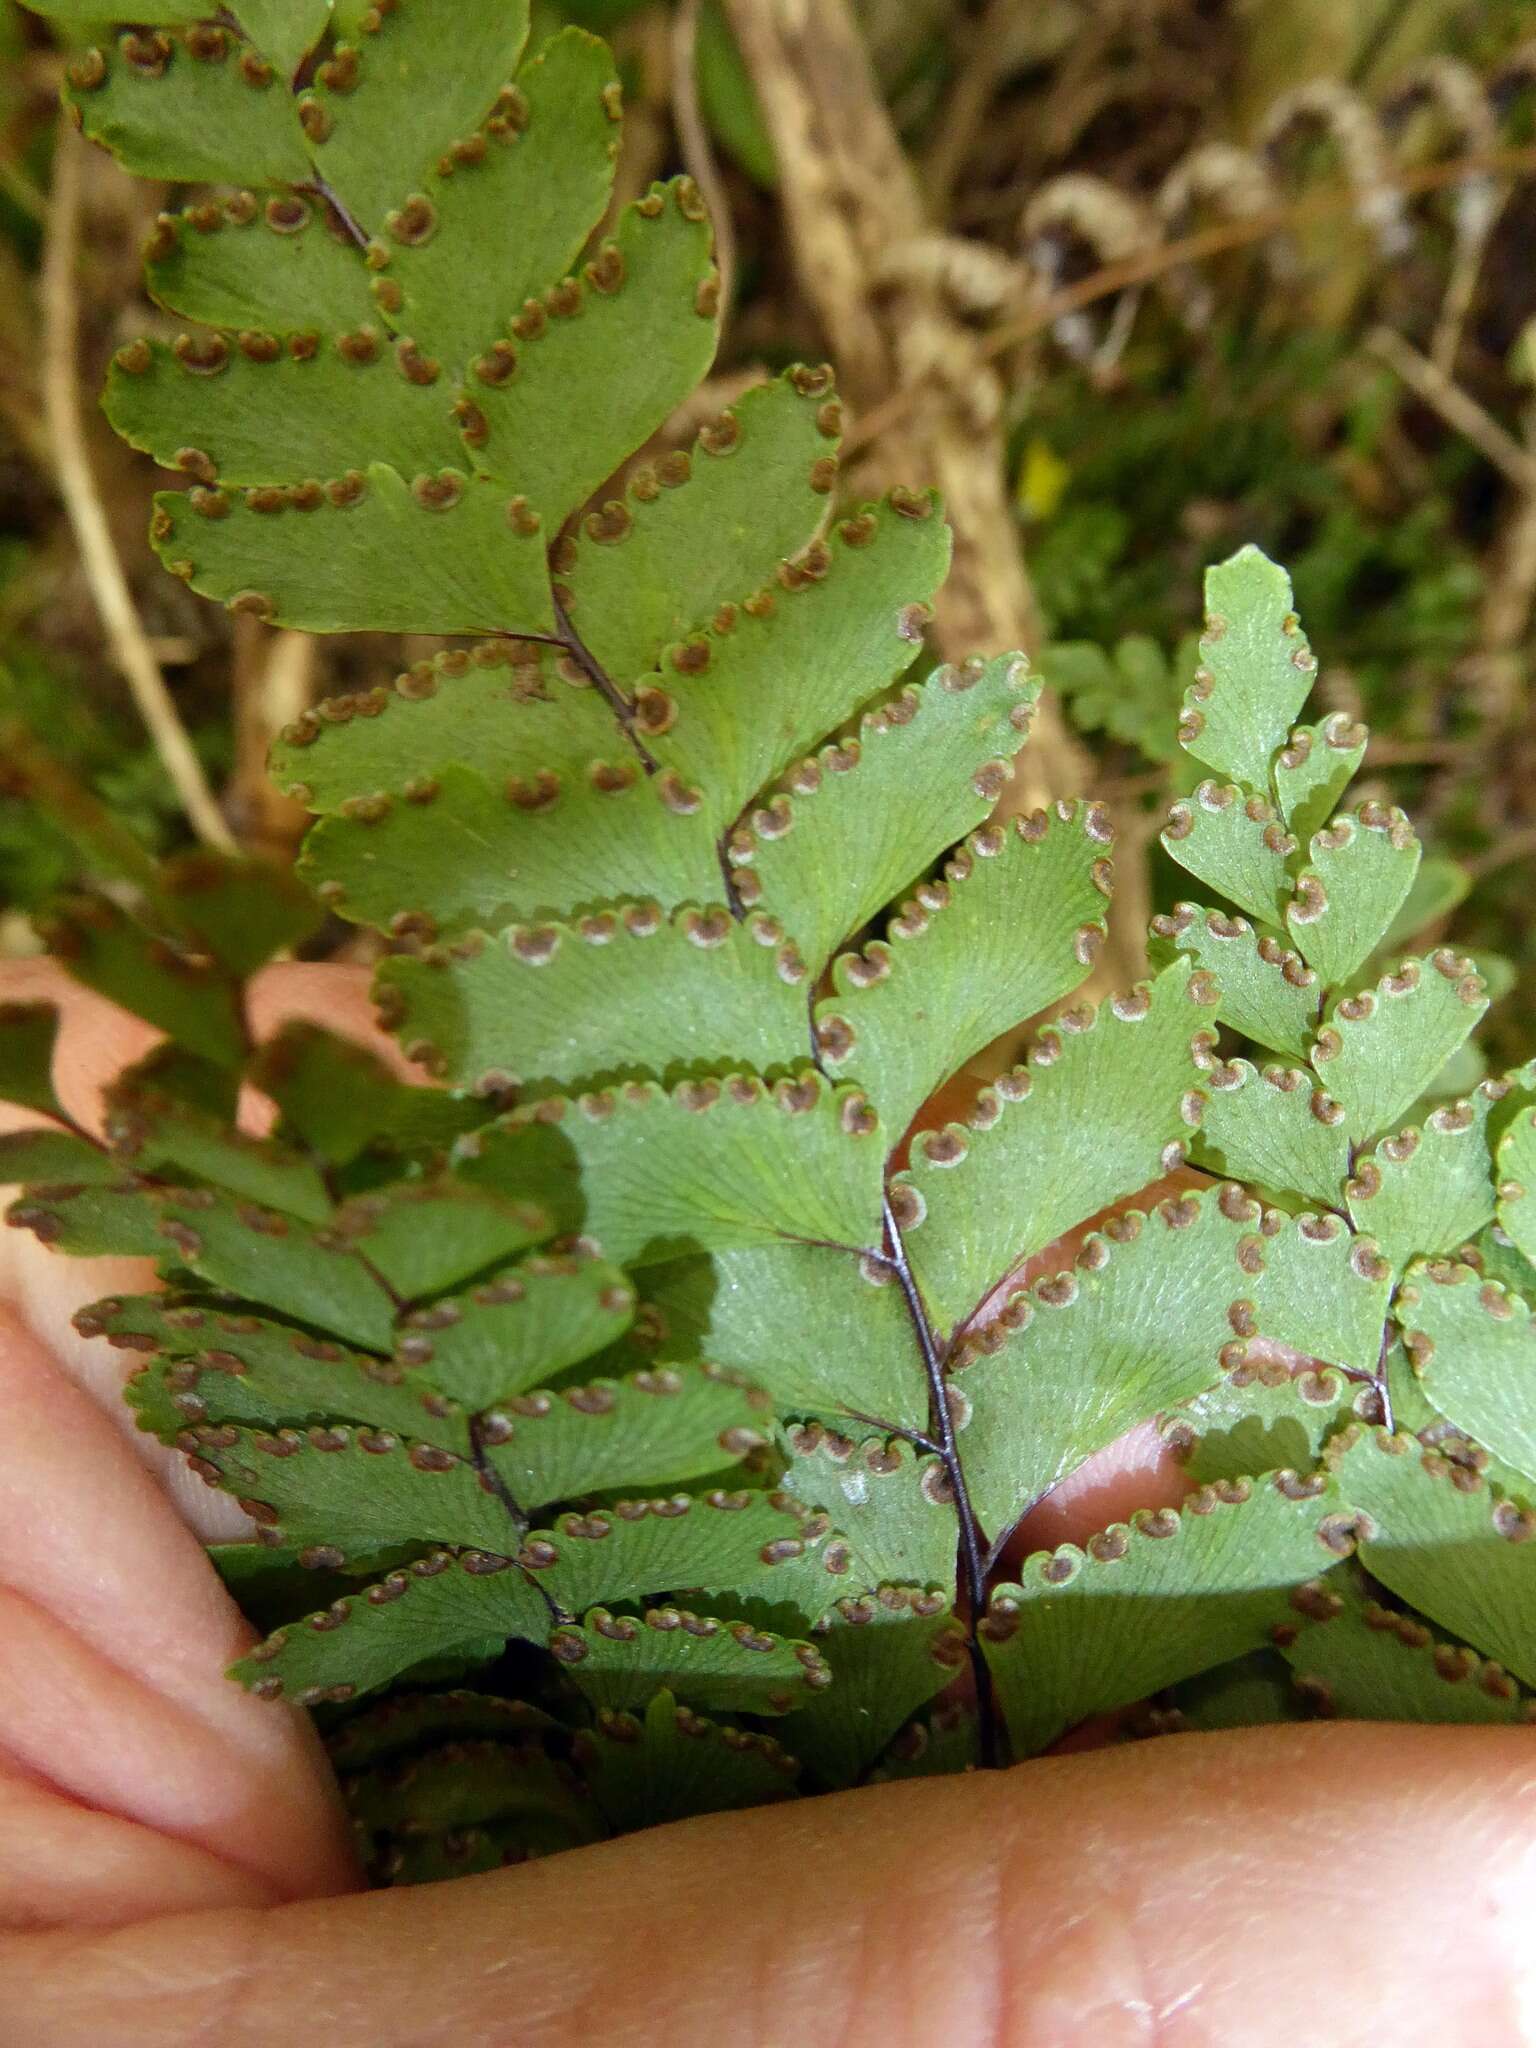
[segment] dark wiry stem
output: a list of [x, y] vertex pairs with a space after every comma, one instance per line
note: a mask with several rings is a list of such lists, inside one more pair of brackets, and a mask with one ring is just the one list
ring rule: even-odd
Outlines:
[[[483, 1487], [507, 1512], [516, 1531], [519, 1547], [529, 1527], [530, 1518], [520, 1507], [503, 1479], [490, 1462], [484, 1437], [484, 1415], [478, 1414], [469, 1417], [468, 1428], [472, 1464]], [[573, 1617], [555, 1601], [538, 1576], [514, 1564], [528, 1582], [537, 1590], [557, 1625], [569, 1623]]]
[[648, 775], [656, 773], [659, 765], [635, 728], [635, 707], [622, 693], [578, 635], [558, 594], [552, 600], [559, 629], [559, 641], [607, 703], [643, 764]]
[[369, 238], [340, 196], [317, 171], [310, 188], [317, 193], [334, 212], [337, 220], [351, 242], [361, 251], [366, 253], [369, 246]]
[[891, 1250], [889, 1261], [900, 1285], [922, 1355], [929, 1386], [937, 1453], [943, 1463], [960, 1527], [967, 1590], [971, 1609], [968, 1649], [976, 1692], [980, 1762], [984, 1768], [995, 1768], [998, 1762], [996, 1712], [989, 1671], [980, 1647], [978, 1629], [985, 1605], [986, 1569], [980, 1533], [957, 1448], [942, 1364], [925, 1308], [912, 1275], [900, 1229], [887, 1199], [883, 1201], [885, 1224]]

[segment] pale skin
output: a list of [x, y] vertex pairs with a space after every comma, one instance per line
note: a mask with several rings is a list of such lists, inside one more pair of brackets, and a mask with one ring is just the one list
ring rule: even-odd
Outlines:
[[[11, 1231], [0, 1242], [0, 2040], [28, 2048], [259, 2048], [303, 2039], [334, 2048], [707, 2048], [1227, 2048], [1468, 2048], [1536, 2041], [1536, 1739], [1531, 1732], [1334, 1725], [1194, 1736], [1061, 1755], [1005, 1773], [887, 1788], [692, 1822], [484, 1877], [417, 1891], [362, 1893], [321, 1755], [297, 1717], [239, 1693], [222, 1675], [247, 1633], [201, 1553], [200, 1538], [233, 1532], [232, 1510], [133, 1432], [117, 1398], [124, 1355], [76, 1337], [68, 1319], [87, 1299], [148, 1284], [136, 1261], [67, 1262]], [[91, 1123], [101, 1083], [151, 1042], [134, 1021], [29, 963], [0, 975], [0, 1000], [61, 1000], [67, 1013], [57, 1078], [72, 1113]], [[1040, 1510], [1031, 1537], [1053, 1544], [1179, 1487], [1141, 1434]], [[283, 967], [260, 978], [251, 1007], [258, 1032], [300, 1013], [373, 1042], [363, 980], [345, 969]]]

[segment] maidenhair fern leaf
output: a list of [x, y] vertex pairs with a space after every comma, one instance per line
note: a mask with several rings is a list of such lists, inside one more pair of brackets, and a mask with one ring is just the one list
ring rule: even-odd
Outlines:
[[800, 554], [823, 524], [836, 478], [840, 412], [825, 372], [798, 366], [773, 382], [750, 390], [702, 428], [690, 455], [675, 451], [633, 473], [624, 498], [611, 500], [588, 516], [562, 573], [571, 621], [607, 674], [628, 685], [660, 666], [665, 650], [714, 625], [718, 630], [761, 587], [764, 571]]
[[1202, 665], [1186, 695], [1180, 737], [1186, 749], [1215, 771], [1267, 796], [1272, 756], [1286, 743], [1296, 716], [1310, 693], [1316, 662], [1294, 616], [1289, 576], [1251, 545], [1206, 573], [1206, 631], [1200, 647]]
[[674, 1607], [650, 1608], [638, 1616], [615, 1615], [602, 1608], [594, 1609], [581, 1625], [559, 1627], [550, 1638], [551, 1653], [597, 1710], [641, 1709], [661, 1687], [687, 1697], [708, 1711], [727, 1709], [774, 1716], [787, 1713], [832, 1682], [832, 1675], [818, 1650], [809, 1644], [755, 1629], [745, 1622], [722, 1620]]
[[1168, 1199], [1151, 1212], [1126, 1211], [1087, 1239], [1073, 1270], [1042, 1279], [1012, 1297], [1002, 1317], [956, 1357], [954, 1385], [964, 1421], [961, 1440], [970, 1495], [984, 1529], [1000, 1540], [1031, 1505], [1081, 1462], [1149, 1414], [1183, 1401], [1218, 1380], [1235, 1346], [1234, 1307], [1240, 1307], [1251, 1283], [1237, 1256], [1250, 1229], [1240, 1189]]
[[1315, 972], [1273, 932], [1257, 933], [1247, 920], [1181, 901], [1172, 913], [1161, 914], [1152, 921], [1154, 957], [1170, 956], [1174, 950], [1188, 954], [1211, 981], [1217, 997], [1215, 1015], [1234, 1030], [1279, 1053], [1302, 1059], [1307, 1058], [1321, 1009], [1323, 990]]
[[1039, 685], [1016, 655], [944, 667], [864, 715], [856, 735], [830, 745], [788, 770], [778, 790], [748, 813], [730, 837], [727, 851], [739, 900], [764, 907], [785, 921], [812, 970], [819, 973], [833, 952], [948, 846], [983, 821], [1006, 781], [1011, 759], [1026, 738]]
[[1366, 728], [1343, 713], [1335, 713], [1317, 724], [1297, 727], [1275, 755], [1272, 772], [1276, 797], [1288, 828], [1302, 846], [1307, 844], [1332, 815], [1339, 799], [1363, 762], [1367, 740]]
[[1206, 1071], [1203, 1084], [1209, 1097], [1194, 1150], [1197, 1161], [1231, 1178], [1257, 1182], [1261, 1187], [1305, 1203], [1337, 1204], [1350, 1166], [1350, 1145], [1344, 1129], [1345, 1113], [1321, 1088], [1312, 1072], [1276, 1065], [1257, 1070], [1249, 1061], [1214, 1062]]
[[[1159, 1418], [1160, 1434], [1188, 1478], [1199, 1486], [1238, 1479], [1258, 1471], [1289, 1469], [1305, 1474], [1315, 1468], [1330, 1437], [1357, 1418], [1360, 1395], [1334, 1368], [1314, 1368], [1293, 1375], [1284, 1365], [1254, 1367], [1244, 1362], [1205, 1392]], [[1374, 1389], [1365, 1389], [1365, 1398], [1374, 1400]]]
[[1293, 942], [1326, 986], [1344, 983], [1382, 941], [1410, 891], [1419, 864], [1420, 848], [1404, 814], [1394, 807], [1370, 801], [1353, 814], [1343, 814], [1311, 838], [1309, 859], [1296, 876], [1294, 897], [1284, 915]]
[[1368, 1140], [1391, 1128], [1414, 1104], [1453, 1053], [1462, 1045], [1488, 1006], [1482, 983], [1467, 960], [1443, 948], [1424, 960], [1407, 960], [1371, 988], [1333, 1003], [1312, 1051], [1312, 1062], [1325, 1089], [1345, 1108], [1347, 1131], [1353, 1140]]
[[485, 1644], [486, 1638], [545, 1640], [555, 1621], [549, 1606], [529, 1577], [498, 1552], [467, 1551], [456, 1557], [439, 1549], [391, 1573], [368, 1588], [269, 1636], [234, 1667], [233, 1673], [261, 1697], [307, 1705], [349, 1699], [385, 1685], [416, 1666]]
[[1499, 1141], [1497, 1160], [1498, 1221], [1518, 1251], [1530, 1260], [1536, 1260], [1536, 1173], [1536, 1109], [1522, 1106]]
[[438, 1542], [493, 1550], [515, 1548], [521, 1530], [473, 1462], [436, 1446], [407, 1441], [386, 1430], [333, 1427], [270, 1434], [229, 1425], [193, 1425], [187, 1448], [201, 1477], [235, 1496], [262, 1528], [273, 1531], [274, 1540], [318, 1545], [345, 1529], [349, 1548], [363, 1550], [401, 1543]]
[[942, 1596], [917, 1586], [883, 1585], [867, 1596], [840, 1599], [817, 1626], [814, 1639], [833, 1676], [833, 1685], [787, 1716], [778, 1729], [782, 1740], [830, 1787], [858, 1782], [910, 1715], [956, 1679], [967, 1663], [965, 1631]]
[[834, 1087], [809, 1068], [768, 1087], [750, 1073], [680, 1083], [669, 1092], [649, 1083], [630, 1083], [568, 1103], [555, 1099], [514, 1114], [498, 1148], [484, 1146], [482, 1171], [498, 1172], [501, 1157], [515, 1174], [520, 1164], [519, 1128], [544, 1126], [567, 1143], [581, 1169], [586, 1231], [610, 1257], [625, 1265], [648, 1264], [699, 1248], [711, 1250], [792, 1240], [861, 1247], [878, 1241], [881, 1210], [880, 1177], [885, 1150], [876, 1113], [859, 1090]]
[[0, 1101], [57, 1118], [63, 1114], [51, 1077], [59, 1022], [58, 1010], [47, 1004], [15, 1003], [0, 1005]]
[[[1181, 961], [1127, 996], [1114, 998], [1096, 1018], [1092, 1010], [1070, 1013], [1038, 1037], [1029, 1060], [981, 1098], [968, 1130], [953, 1124], [917, 1139], [909, 1172], [896, 1177], [892, 1206], [908, 1237], [913, 1267], [938, 1323], [952, 1328], [1019, 1259], [1176, 1165], [1204, 1105], [1191, 1052], [1205, 994]], [[1000, 1183], [1010, 1186], [1010, 1201], [999, 1204], [993, 1192]]]
[[1525, 1300], [1464, 1264], [1436, 1259], [1410, 1267], [1393, 1311], [1402, 1329], [1404, 1344], [1426, 1394], [1438, 1410], [1536, 1485], [1536, 1323]]
[[1366, 1518], [1359, 1523], [1360, 1555], [1368, 1570], [1395, 1594], [1529, 1685], [1536, 1685], [1536, 1517], [1530, 1498], [1507, 1494], [1469, 1466], [1422, 1446], [1415, 1438], [1367, 1428], [1338, 1439], [1330, 1459], [1341, 1493]]
[[583, 1251], [527, 1256], [461, 1295], [437, 1299], [400, 1317], [395, 1346], [396, 1359], [404, 1368], [420, 1371], [443, 1396], [474, 1411], [496, 1407], [546, 1382], [620, 1338], [633, 1316], [635, 1293], [619, 1269]]
[[1352, 1522], [1332, 1481], [1285, 1471], [1205, 1488], [1190, 1497], [1180, 1514], [1169, 1508], [1145, 1512], [1090, 1539], [1084, 1550], [1069, 1545], [1028, 1559], [1018, 1582], [995, 1591], [980, 1634], [1017, 1756], [1033, 1754], [1087, 1716], [1119, 1707], [1262, 1644], [1292, 1612], [1292, 1595], [1353, 1549]]
[[956, 1568], [956, 1528], [946, 1474], [938, 1458], [919, 1455], [900, 1439], [862, 1432], [845, 1434], [814, 1421], [790, 1427], [787, 1439], [790, 1460], [782, 1482], [785, 1490], [807, 1507], [825, 1512], [837, 1532], [823, 1559], [845, 1590], [864, 1595], [887, 1583], [954, 1589]]
[[1208, 780], [1201, 782], [1191, 798], [1173, 804], [1162, 842], [1185, 868], [1265, 926], [1279, 928], [1289, 890], [1288, 858], [1296, 849], [1295, 839], [1280, 823], [1274, 807], [1266, 797], [1245, 793], [1234, 785]]
[[1304, 1625], [1280, 1644], [1299, 1693], [1312, 1713], [1324, 1718], [1489, 1725], [1525, 1723], [1532, 1719], [1532, 1702], [1500, 1666], [1438, 1636], [1422, 1622], [1373, 1598], [1358, 1575], [1341, 1568], [1315, 1590]]
[[656, 1693], [642, 1715], [605, 1709], [576, 1740], [576, 1758], [595, 1800], [611, 1826], [620, 1832], [716, 1812], [771, 1803], [794, 1794], [800, 1761], [774, 1737], [696, 1714], [664, 1689]]
[[[896, 493], [882, 505], [862, 508], [756, 592], [669, 650], [658, 674], [644, 686], [649, 746], [662, 767], [702, 794], [702, 815], [716, 835], [729, 829], [750, 799], [828, 732], [907, 668], [917, 653], [928, 600], [942, 580], [949, 558], [949, 537], [931, 497]], [[765, 698], [775, 706], [771, 720], [757, 714]]]
[[697, 1479], [721, 1471], [764, 1443], [765, 1398], [720, 1369], [702, 1365], [663, 1366], [625, 1379], [516, 1395], [483, 1418], [481, 1433], [486, 1465], [525, 1511], [602, 1490], [658, 1486]]
[[1386, 1256], [1401, 1269], [1415, 1253], [1429, 1255], [1454, 1251], [1474, 1237], [1493, 1217], [1495, 1202], [1487, 1124], [1498, 1095], [1493, 1084], [1485, 1083], [1467, 1100], [1431, 1110], [1422, 1123], [1380, 1140], [1367, 1155], [1357, 1158], [1348, 1191], [1350, 1214], [1357, 1228], [1375, 1238]]
[[1061, 802], [1052, 810], [974, 831], [944, 867], [942, 879], [923, 883], [887, 926], [884, 938], [833, 965], [834, 995], [815, 1009], [822, 1065], [867, 1087], [892, 1135], [905, 1129], [919, 1108], [963, 1061], [1023, 1018], [1040, 1012], [1074, 987], [1103, 944], [1106, 929], [1102, 912], [1112, 870], [1103, 850], [1113, 832], [1101, 807]]
[[806, 1548], [801, 1519], [767, 1494], [715, 1491], [704, 1497], [622, 1501], [612, 1507], [561, 1516], [551, 1528], [530, 1534], [517, 1555], [519, 1563], [534, 1575], [541, 1590], [565, 1614], [576, 1614], [599, 1603], [629, 1602], [661, 1590], [698, 1589], [774, 1599], [776, 1582], [787, 1578]]
[[572, 1088], [624, 1078], [673, 1079], [692, 1070], [712, 1071], [742, 1059], [762, 1073], [784, 1073], [805, 1058], [807, 967], [779, 921], [759, 912], [738, 923], [721, 903], [685, 907], [666, 917], [653, 900], [596, 911], [576, 924], [513, 925], [475, 946], [461, 942], [437, 962], [401, 957], [386, 964], [378, 979], [397, 1031], [446, 1079], [485, 1091], [489, 1085]]

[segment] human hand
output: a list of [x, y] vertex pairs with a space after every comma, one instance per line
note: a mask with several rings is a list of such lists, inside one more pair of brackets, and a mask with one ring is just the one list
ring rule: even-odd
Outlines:
[[[240, 1517], [134, 1429], [118, 1395], [121, 1355], [75, 1336], [69, 1318], [87, 1300], [147, 1284], [141, 1262], [64, 1260], [17, 1232], [0, 1250], [0, 2040], [25, 2048], [252, 2048], [311, 2038], [331, 2048], [569, 2048], [580, 2042], [722, 2048], [881, 2043], [881, 2048], [1207, 2048], [1364, 2048], [1536, 2042], [1536, 1754], [1529, 1732], [1333, 1724], [1196, 1736], [1055, 1756], [1006, 1773], [892, 1786], [686, 1823], [448, 1886], [363, 1895], [321, 1753], [299, 1717], [240, 1693], [222, 1674], [248, 1637], [198, 1541], [237, 1532]], [[64, 1005], [58, 1082], [70, 1111], [90, 1123], [102, 1084], [151, 1042], [146, 1027], [31, 963], [7, 970], [0, 996]], [[1068, 1541], [1179, 1484], [1140, 1431], [1036, 1511], [1034, 1542]], [[259, 1033], [301, 1013], [374, 1043], [363, 976], [337, 968], [281, 967], [257, 979], [251, 1006]]]

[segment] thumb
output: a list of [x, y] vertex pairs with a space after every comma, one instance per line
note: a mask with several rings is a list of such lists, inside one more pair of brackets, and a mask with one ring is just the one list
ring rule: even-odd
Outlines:
[[1452, 2048], [1536, 2038], [1536, 1773], [1525, 1733], [1334, 1724], [1190, 1737], [1036, 1762], [1009, 1773], [882, 1787], [736, 1816], [714, 1816], [452, 1885], [164, 1920], [94, 1938], [32, 1934], [0, 1947], [0, 2034], [38, 2048], [83, 2048], [109, 2037], [118, 2048], [266, 2048], [296, 2017], [330, 2048], [636, 2048], [772, 2048], [829, 2041], [856, 2048], [1204, 2048], [1241, 2041], [1245, 2047]]

